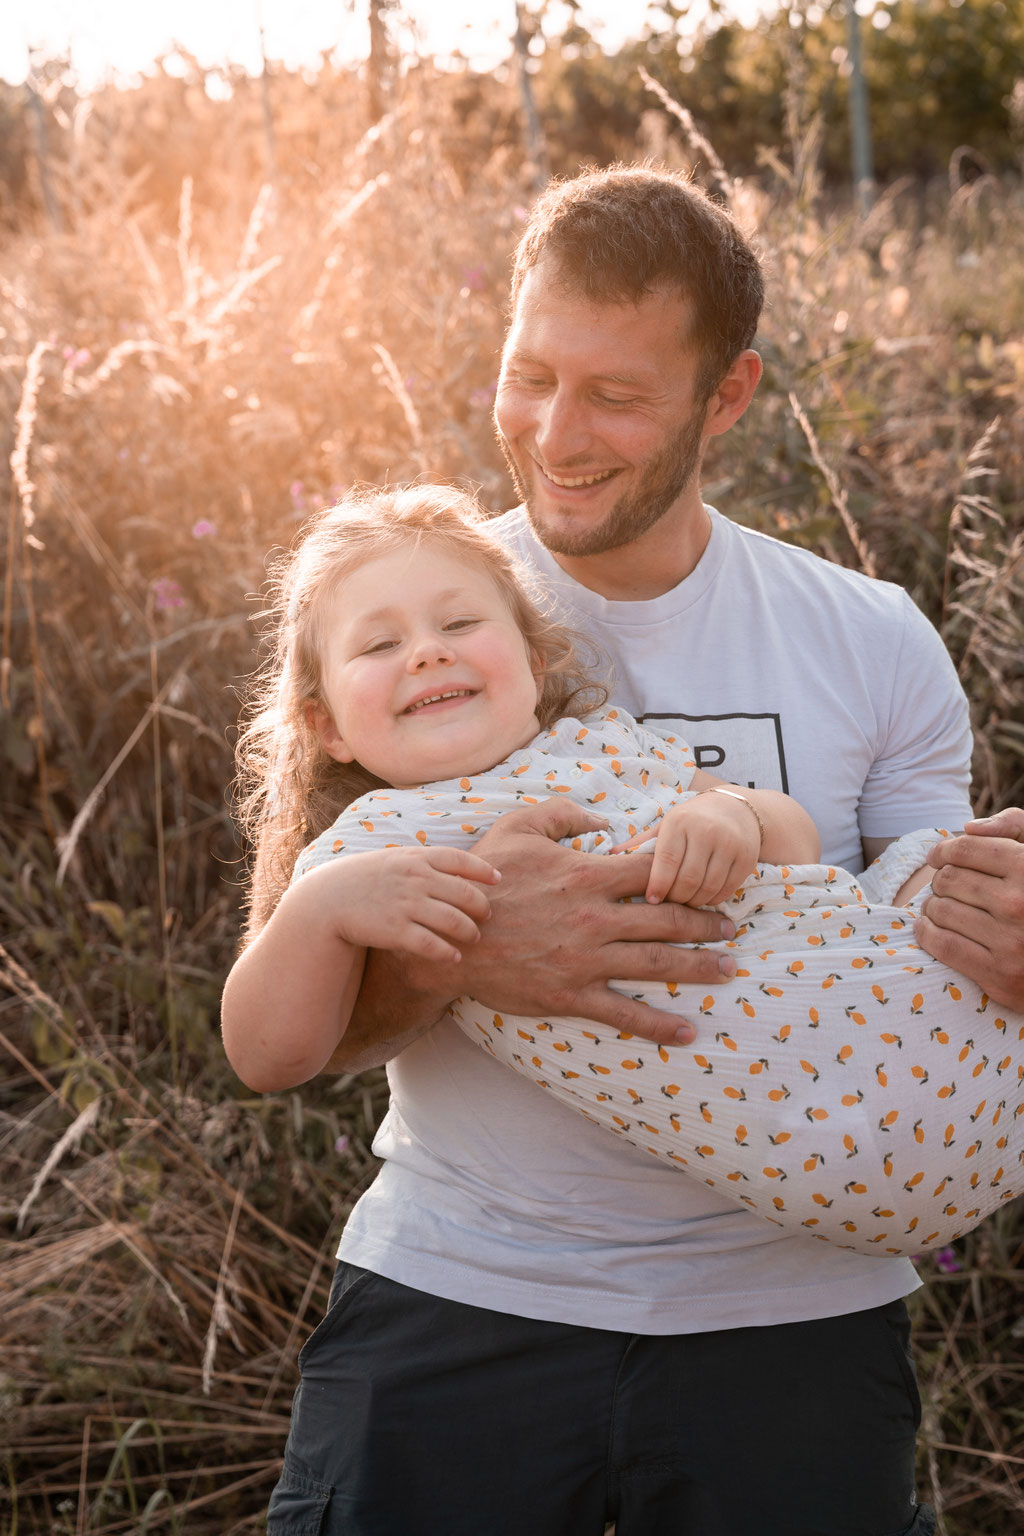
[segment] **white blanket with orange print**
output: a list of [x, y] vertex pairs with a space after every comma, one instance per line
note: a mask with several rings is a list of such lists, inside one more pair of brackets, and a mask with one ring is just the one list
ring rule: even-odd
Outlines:
[[[695, 1021], [696, 1043], [666, 1049], [583, 1020], [505, 1018], [468, 997], [455, 1001], [450, 1013], [471, 1040], [578, 1112], [778, 1224], [868, 1254], [910, 1254], [953, 1241], [1024, 1188], [1024, 1017], [993, 1005], [976, 985], [929, 957], [913, 941], [913, 914], [925, 891], [906, 907], [891, 906], [894, 894], [943, 832], [929, 829], [902, 837], [861, 877], [830, 866], [761, 867], [723, 909], [738, 929], [726, 945], [738, 958], [737, 976], [710, 992], [692, 986], [622, 984], [622, 990]], [[608, 817], [609, 830], [573, 840], [573, 846], [598, 853], [656, 824], [669, 804], [686, 794], [694, 764], [684, 744], [646, 731], [622, 710], [581, 721], [564, 719], [489, 773], [409, 790], [380, 790], [360, 798], [299, 857], [295, 875], [339, 854], [414, 842], [468, 847], [501, 813], [564, 792]]]

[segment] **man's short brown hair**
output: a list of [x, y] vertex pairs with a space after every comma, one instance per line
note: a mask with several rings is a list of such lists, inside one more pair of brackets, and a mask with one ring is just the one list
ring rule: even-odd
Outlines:
[[701, 355], [698, 384], [706, 401], [712, 394], [739, 353], [753, 344], [764, 299], [764, 281], [758, 258], [729, 212], [681, 174], [644, 166], [620, 165], [550, 184], [536, 204], [515, 253], [511, 292], [514, 305], [526, 275], [544, 258], [550, 257], [568, 289], [596, 302], [637, 302], [657, 288], [675, 289], [693, 306], [691, 340]]

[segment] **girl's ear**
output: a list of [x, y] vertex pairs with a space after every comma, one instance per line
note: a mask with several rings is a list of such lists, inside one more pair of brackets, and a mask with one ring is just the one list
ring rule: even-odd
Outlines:
[[544, 660], [537, 651], [531, 648], [529, 654], [531, 670], [535, 679], [537, 691], [537, 701], [539, 706], [546, 680]]
[[318, 737], [329, 756], [341, 763], [349, 763], [355, 760], [354, 755], [344, 742], [330, 713], [324, 706], [307, 703], [306, 708], [307, 723]]

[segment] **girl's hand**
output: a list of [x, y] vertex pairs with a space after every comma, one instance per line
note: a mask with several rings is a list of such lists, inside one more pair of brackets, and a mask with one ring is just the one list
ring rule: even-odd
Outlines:
[[671, 807], [656, 830], [621, 846], [631, 849], [655, 840], [654, 858], [646, 892], [647, 902], [671, 901], [698, 906], [712, 906], [729, 899], [755, 868], [761, 854], [761, 834], [758, 822], [749, 805], [732, 795], [704, 792]]
[[496, 884], [501, 877], [491, 865], [473, 853], [445, 847], [399, 848], [354, 854], [313, 869], [298, 882], [298, 889], [313, 878], [323, 882], [338, 937], [349, 943], [368, 948], [402, 951], [436, 961], [458, 961], [462, 956], [456, 944], [474, 944], [479, 938], [479, 925], [490, 917], [490, 904], [480, 885]]

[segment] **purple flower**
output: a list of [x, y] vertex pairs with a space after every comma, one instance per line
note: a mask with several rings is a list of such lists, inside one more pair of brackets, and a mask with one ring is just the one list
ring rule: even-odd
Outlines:
[[67, 345], [63, 350], [65, 365], [68, 371], [74, 371], [82, 367], [91, 360], [91, 352], [85, 348], [76, 349]]
[[166, 577], [162, 577], [154, 580], [151, 585], [156, 608], [160, 611], [165, 611], [184, 607], [185, 600], [181, 586], [176, 580]]
[[294, 480], [289, 488], [289, 492], [293, 505], [297, 508], [304, 508], [306, 503], [304, 483], [300, 480]]
[[953, 1246], [948, 1246], [935, 1252], [933, 1256], [937, 1268], [945, 1274], [960, 1272], [964, 1266], [959, 1262]]
[[349, 1150], [349, 1137], [345, 1133], [337, 1137], [335, 1143], [335, 1151], [341, 1156]]
[[211, 521], [207, 519], [198, 519], [192, 527], [192, 537], [197, 540], [209, 537], [215, 537], [217, 533], [216, 525]]
[[496, 387], [492, 385], [488, 387], [474, 389], [469, 395], [468, 402], [471, 408], [489, 410], [495, 397]]
[[485, 270], [482, 266], [473, 266], [462, 269], [462, 285], [472, 291], [481, 291], [487, 288]]

